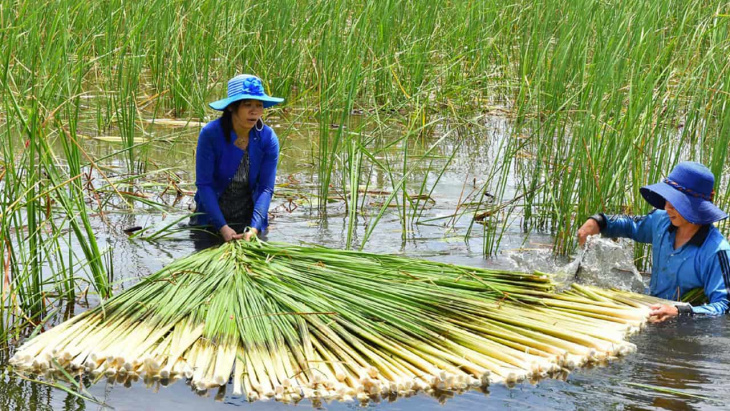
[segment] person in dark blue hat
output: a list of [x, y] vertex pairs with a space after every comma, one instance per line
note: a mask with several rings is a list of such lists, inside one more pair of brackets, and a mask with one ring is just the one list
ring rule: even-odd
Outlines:
[[[196, 153], [196, 213], [191, 220], [191, 225], [205, 226], [220, 234], [225, 242], [241, 238], [248, 240], [266, 229], [269, 205], [273, 195], [279, 152], [279, 143], [275, 132], [262, 121], [263, 110], [280, 103], [283, 99], [266, 95], [261, 79], [253, 75], [243, 74], [228, 80], [227, 98], [208, 104], [212, 108], [222, 112], [221, 117], [205, 125], [199, 135]], [[245, 227], [251, 228], [244, 232]]]
[[578, 241], [582, 246], [588, 236], [600, 233], [603, 237], [627, 237], [639, 242], [652, 244], [652, 272], [649, 290], [651, 295], [670, 300], [678, 301], [687, 291], [697, 288], [703, 289], [709, 303], [697, 306], [675, 305], [652, 305], [651, 320], [658, 322], [683, 314], [692, 315], [696, 314], [717, 315], [726, 313], [730, 305], [728, 299], [730, 292], [730, 260], [728, 256], [730, 245], [713, 223], [726, 218], [727, 214], [714, 204], [714, 176], [708, 168], [697, 162], [681, 162], [672, 171], [669, 176], [659, 183], [642, 187], [640, 191], [645, 200], [656, 209], [644, 217], [595, 215], [589, 218], [578, 232]]

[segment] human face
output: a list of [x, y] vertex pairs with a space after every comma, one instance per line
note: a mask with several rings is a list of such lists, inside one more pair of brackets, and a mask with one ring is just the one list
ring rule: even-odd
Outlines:
[[237, 108], [232, 111], [232, 121], [235, 129], [244, 130], [246, 131], [252, 129], [261, 118], [264, 110], [262, 101], [250, 99], [241, 101]]
[[665, 210], [669, 217], [672, 224], [678, 228], [682, 227], [686, 227], [692, 224], [682, 217], [679, 213], [670, 202], [666, 201], [665, 204]]

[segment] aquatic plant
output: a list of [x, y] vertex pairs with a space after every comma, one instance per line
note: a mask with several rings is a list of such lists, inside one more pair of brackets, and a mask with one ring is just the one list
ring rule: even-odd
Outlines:
[[[515, 120], [510, 141], [484, 185], [504, 202], [523, 195], [516, 207], [491, 215], [484, 233], [486, 254], [494, 253], [512, 213], [524, 215], [524, 229], [555, 232], [557, 252], [568, 252], [574, 245], [575, 223], [598, 209], [645, 211], [637, 187], [654, 181], [681, 157], [706, 161], [717, 175], [722, 175], [728, 140], [726, 57], [730, 48], [723, 2], [596, 2], [556, 0], [529, 1], [502, 0], [437, 3], [385, 1], [253, 2], [222, 3], [210, 0], [156, 1], [151, 5], [117, 1], [80, 5], [66, 0], [29, 7], [25, 1], [13, 1], [0, 12], [2, 24], [0, 55], [4, 63], [4, 85], [0, 90], [4, 102], [14, 96], [21, 110], [32, 110], [33, 104], [53, 110], [63, 102], [76, 108], [55, 113], [73, 129], [85, 113], [96, 113], [96, 124], [84, 123], [89, 134], [115, 132], [124, 142], [125, 150], [120, 152], [130, 172], [147, 170], [146, 147], [133, 145], [142, 132], [141, 111], [175, 117], [210, 117], [204, 103], [222, 95], [226, 79], [238, 72], [257, 72], [267, 81], [267, 91], [285, 97], [290, 105], [310, 108], [319, 121], [317, 179], [319, 199], [326, 199], [331, 188], [344, 193], [340, 173], [345, 173], [346, 127], [352, 108], [377, 111], [368, 121], [401, 123], [404, 135], [423, 127], [436, 112], [441, 121], [463, 122], [469, 116], [499, 108]], [[395, 174], [391, 186], [399, 187], [396, 202], [403, 233], [407, 233], [406, 188]], [[15, 110], [8, 110], [6, 122], [17, 123]], [[402, 158], [410, 157], [411, 144], [403, 144]], [[728, 201], [723, 189], [718, 199], [723, 206]], [[364, 169], [375, 164], [365, 155]], [[58, 88], [57, 84], [77, 84], [75, 88]]]
[[527, 378], [540, 378], [590, 362], [605, 361], [636, 349], [624, 336], [639, 329], [647, 321], [648, 304], [661, 301], [651, 297], [578, 286], [566, 293], [554, 294], [554, 283], [547, 274], [490, 270], [401, 257], [279, 243], [231, 242], [178, 260], [95, 309], [83, 313], [24, 343], [9, 362], [18, 369], [36, 373], [87, 373], [94, 377], [113, 376], [171, 381], [187, 377], [195, 389], [204, 390], [227, 384], [232, 374], [234, 393], [252, 400], [274, 397], [283, 401], [293, 401], [303, 397], [366, 401], [373, 395], [404, 395], [422, 390], [463, 390], [498, 382], [511, 383]]

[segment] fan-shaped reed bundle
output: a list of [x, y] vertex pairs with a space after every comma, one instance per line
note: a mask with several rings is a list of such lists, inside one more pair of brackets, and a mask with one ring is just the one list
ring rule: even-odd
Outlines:
[[16, 368], [36, 373], [66, 371], [135, 379], [142, 376], [167, 382], [186, 377], [198, 391], [224, 385], [232, 378], [234, 394], [246, 396], [250, 400], [274, 398], [285, 401], [309, 398], [366, 400], [379, 395], [406, 395], [423, 390], [463, 390], [492, 383], [544, 377], [592, 362], [606, 360], [636, 349], [624, 337], [645, 324], [652, 297], [577, 286], [564, 293], [554, 293], [554, 284], [548, 274], [499, 271], [393, 256], [264, 242], [233, 242], [180, 259], [99, 307], [79, 315], [34, 338], [20, 347], [11, 361]]

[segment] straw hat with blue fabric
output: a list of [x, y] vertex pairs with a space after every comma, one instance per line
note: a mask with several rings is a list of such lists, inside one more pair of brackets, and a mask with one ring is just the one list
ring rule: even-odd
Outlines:
[[232, 103], [238, 101], [246, 99], [250, 99], [262, 101], [265, 109], [271, 107], [283, 102], [285, 99], [270, 96], [266, 94], [261, 79], [255, 76], [248, 74], [242, 74], [234, 77], [228, 81], [227, 94], [226, 98], [209, 103], [209, 106], [215, 110], [222, 111]]

